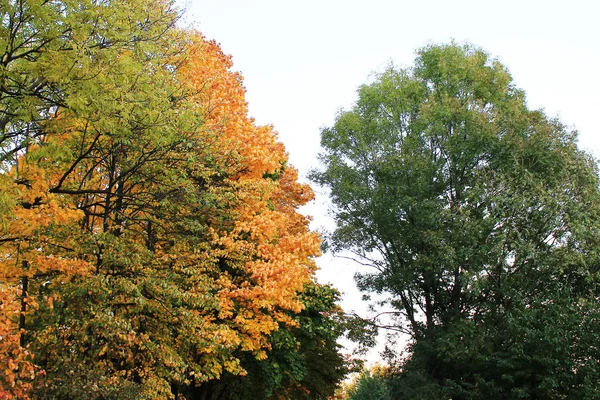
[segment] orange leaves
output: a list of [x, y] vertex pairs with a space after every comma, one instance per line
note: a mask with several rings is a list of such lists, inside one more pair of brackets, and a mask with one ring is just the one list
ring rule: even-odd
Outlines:
[[[150, 398], [166, 398], [173, 386], [189, 390], [206, 381], [219, 379], [225, 372], [244, 376], [244, 352], [260, 359], [266, 358], [274, 331], [299, 324], [293, 316], [305, 307], [298, 295], [312, 279], [319, 250], [319, 237], [308, 229], [308, 219], [297, 212], [298, 208], [313, 198], [310, 188], [297, 182], [298, 176], [271, 126], [257, 126], [249, 116], [240, 74], [231, 71], [231, 59], [215, 44], [194, 33], [186, 43], [190, 46], [183, 60], [154, 60], [151, 66], [136, 58], [144, 52], [122, 51], [105, 72], [86, 83], [91, 89], [71, 98], [43, 123], [45, 140], [27, 150], [10, 171], [0, 175], [9, 193], [10, 202], [0, 196], [0, 206], [11, 210], [0, 233], [0, 280], [5, 300], [0, 305], [14, 308], [0, 323], [0, 357], [18, 348], [18, 354], [6, 361], [3, 385], [25, 378], [5, 371], [28, 371], [29, 349], [35, 352], [35, 360], [47, 370], [41, 386], [57, 397], [63, 396], [67, 383], [79, 391], [78, 398], [111, 397], [122, 390]], [[26, 329], [29, 347], [20, 347], [19, 339]]]
[[[48, 188], [50, 179], [45, 171], [35, 162], [30, 162], [27, 156], [22, 156], [19, 161], [19, 169], [15, 168], [3, 177], [6, 179], [5, 188], [13, 197], [13, 205], [5, 219], [5, 229], [0, 232], [0, 238], [5, 239], [0, 242], [0, 277], [6, 282], [11, 282], [24, 276], [32, 277], [37, 274], [60, 273], [70, 276], [76, 273], [84, 273], [88, 268], [87, 264], [81, 260], [61, 258], [58, 254], [60, 248], [69, 248], [71, 240], [67, 238], [59, 238], [55, 236], [56, 231], [77, 223], [82, 218], [82, 213], [73, 206], [67, 206], [64, 200], [56, 195], [49, 193]], [[28, 270], [23, 270], [21, 261], [27, 261]]]
[[231, 57], [225, 55], [214, 41], [206, 41], [197, 33], [191, 39], [193, 44], [188, 50], [188, 57], [180, 73], [192, 89], [192, 100], [200, 106], [199, 111], [205, 122], [202, 129], [205, 133], [216, 138], [217, 148], [230, 175], [238, 179], [261, 178], [263, 174], [277, 170], [285, 157], [284, 146], [276, 140], [276, 135], [270, 126], [256, 127], [252, 118], [248, 117], [248, 108], [244, 97], [245, 91], [242, 85], [242, 78], [240, 74], [230, 70], [232, 65]]
[[237, 200], [231, 210], [234, 224], [227, 229], [212, 229], [213, 257], [223, 260], [230, 270], [223, 271], [216, 282], [218, 289], [216, 296], [219, 300], [221, 318], [230, 319], [241, 340], [241, 350], [252, 351], [259, 357], [267, 344], [268, 335], [282, 324], [295, 324], [286, 312], [299, 312], [303, 307], [297, 295], [310, 280], [315, 268], [313, 258], [320, 254], [318, 234], [308, 232], [308, 219], [297, 212], [297, 208], [312, 199], [313, 194], [309, 187], [298, 183], [296, 170], [287, 165], [287, 155], [271, 126], [256, 126], [249, 116], [241, 75], [231, 71], [231, 58], [223, 54], [215, 42], [206, 42], [198, 33], [190, 39], [193, 43], [188, 52], [188, 57], [181, 71], [182, 80], [191, 87], [191, 101], [196, 103], [197, 111], [206, 121], [198, 133], [212, 140], [211, 156], [217, 158], [227, 173], [227, 181]]
[[21, 347], [19, 342], [22, 332], [18, 327], [18, 323], [21, 305], [18, 299], [20, 294], [19, 286], [9, 286], [4, 282], [0, 282], [0, 399], [28, 399], [28, 392], [32, 386], [32, 382], [35, 376], [35, 369], [31, 359], [31, 355], [28, 350]]

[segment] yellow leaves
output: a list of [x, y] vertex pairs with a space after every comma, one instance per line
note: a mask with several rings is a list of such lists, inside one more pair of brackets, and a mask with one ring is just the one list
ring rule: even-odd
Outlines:
[[32, 264], [35, 268], [36, 273], [43, 274], [51, 272], [65, 274], [65, 280], [68, 280], [75, 276], [85, 274], [91, 271], [92, 268], [88, 262], [78, 259], [64, 258], [59, 256], [49, 255], [39, 255], [33, 259]]
[[[31, 342], [40, 350], [38, 356], [57, 375], [80, 382], [91, 382], [99, 393], [103, 384], [115, 387], [128, 380], [141, 380], [148, 398], [161, 398], [170, 395], [169, 381], [184, 385], [219, 378], [224, 372], [246, 375], [238, 357], [241, 350], [264, 360], [269, 349], [269, 336], [283, 325], [298, 324], [291, 315], [303, 309], [298, 294], [314, 273], [314, 259], [319, 253], [319, 236], [308, 231], [308, 219], [298, 213], [297, 208], [313, 198], [309, 187], [298, 183], [297, 171], [287, 164], [287, 155], [272, 126], [257, 126], [249, 116], [240, 74], [231, 71], [231, 57], [224, 55], [217, 45], [194, 35], [182, 69], [147, 75], [148, 71], [163, 64], [136, 66], [138, 53], [115, 49], [114, 65], [96, 66], [98, 72], [106, 69], [110, 78], [99, 76], [86, 83], [91, 90], [68, 98], [69, 109], [60, 109], [43, 125], [47, 136], [37, 149], [32, 147], [2, 179], [9, 195], [0, 199], [0, 206], [10, 210], [0, 237], [0, 308], [0, 374], [26, 370], [27, 354], [19, 346], [20, 289], [23, 276], [30, 279], [26, 328], [38, 322], [42, 328], [29, 334]], [[164, 76], [177, 73], [185, 92], [176, 106], [172, 97], [180, 88]], [[98, 374], [88, 378], [75, 367], [81, 364]], [[14, 348], [20, 358], [3, 363]], [[188, 130], [177, 131], [181, 115]], [[162, 89], [171, 97], [159, 97]]]
[[243, 376], [247, 375], [247, 371], [244, 370], [240, 364], [240, 363], [239, 359], [235, 359], [233, 360], [229, 360], [224, 362], [224, 370], [235, 375], [239, 375]]

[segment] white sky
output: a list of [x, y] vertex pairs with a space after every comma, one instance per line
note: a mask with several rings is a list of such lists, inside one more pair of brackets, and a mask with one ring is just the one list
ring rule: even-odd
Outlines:
[[[320, 127], [332, 126], [337, 110], [350, 107], [356, 99], [356, 87], [368, 81], [370, 73], [382, 70], [391, 61], [400, 66], [411, 66], [417, 49], [429, 43], [467, 41], [483, 48], [509, 68], [517, 86], [525, 90], [530, 108], [544, 108], [550, 116], [559, 116], [563, 122], [580, 131], [580, 145], [600, 158], [600, 19], [600, 3], [593, 0], [506, 0], [502, 1], [468, 0], [397, 1], [387, 0], [307, 0], [294, 2], [278, 0], [178, 0], [187, 8], [186, 21], [195, 25], [207, 38], [216, 40], [225, 52], [233, 56], [234, 69], [243, 74], [251, 116], [260, 124], [273, 124], [290, 155], [291, 162], [304, 177], [309, 169], [317, 166], [316, 156], [319, 151]], [[345, 261], [325, 256], [319, 260], [321, 282], [331, 282], [346, 294], [342, 305], [347, 311], [364, 309], [352, 279], [357, 266]], [[325, 194], [317, 190], [318, 200], [306, 210], [315, 217], [314, 228], [333, 227], [327, 215]]]

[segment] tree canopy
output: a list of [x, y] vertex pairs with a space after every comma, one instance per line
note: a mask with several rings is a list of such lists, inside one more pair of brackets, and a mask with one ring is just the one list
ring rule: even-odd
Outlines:
[[[0, 398], [99, 399], [216, 398], [226, 391], [234, 393], [231, 382], [254, 387], [261, 398], [272, 398], [278, 393], [298, 391], [315, 400], [331, 393], [346, 371], [336, 340], [341, 334], [336, 290], [316, 283], [314, 258], [320, 254], [320, 237], [308, 228], [309, 219], [297, 211], [314, 197], [309, 185], [300, 183], [272, 126], [257, 126], [248, 115], [241, 75], [231, 70], [231, 58], [194, 30], [175, 27], [179, 14], [170, 0], [110, 1], [42, 1], [6, 0], [1, 5], [0, 57], [0, 327]], [[309, 363], [321, 356], [328, 356], [332, 368], [326, 376], [317, 376]], [[264, 370], [272, 384], [260, 386], [263, 376], [248, 375], [252, 368]], [[297, 357], [298, 347], [306, 350], [305, 358]]]
[[528, 109], [524, 92], [515, 86], [505, 66], [477, 47], [455, 44], [431, 45], [419, 50], [414, 66], [403, 69], [391, 67], [358, 89], [358, 100], [352, 109], [339, 112], [333, 126], [322, 129], [322, 169], [312, 172], [313, 179], [330, 190], [336, 227], [328, 243], [334, 251], [348, 253], [373, 270], [356, 278], [361, 290], [387, 295], [387, 305], [395, 316], [393, 328], [410, 336], [409, 356], [403, 358], [401, 349], [395, 349], [392, 362], [397, 371], [392, 383], [391, 398], [442, 398], [465, 399], [502, 398], [599, 398], [595, 387], [600, 377], [598, 346], [598, 268], [600, 197], [595, 159], [577, 148], [577, 133], [540, 110]]

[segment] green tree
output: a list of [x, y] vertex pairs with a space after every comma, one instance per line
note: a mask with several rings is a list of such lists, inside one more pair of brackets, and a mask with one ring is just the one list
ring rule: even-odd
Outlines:
[[93, 102], [98, 80], [109, 77], [106, 73], [122, 52], [128, 50], [143, 54], [147, 60], [163, 56], [167, 44], [178, 16], [172, 2], [168, 0], [136, 0], [123, 3], [86, 0], [81, 1], [3, 0], [0, 4], [2, 22], [0, 29], [0, 162], [12, 164], [24, 148], [43, 141], [48, 132], [42, 129], [42, 123], [54, 115], [58, 107], [80, 109]]
[[370, 369], [364, 369], [350, 384], [346, 390], [347, 400], [391, 400], [389, 384], [390, 380], [387, 371], [380, 367], [375, 367]]
[[330, 239], [332, 250], [349, 252], [375, 269], [356, 278], [360, 289], [388, 294], [388, 302], [396, 316], [396, 328], [411, 335], [410, 357], [398, 362], [396, 396], [418, 396], [425, 391], [450, 398], [597, 398], [593, 385], [599, 378], [597, 337], [599, 330], [592, 322], [598, 315], [598, 222], [600, 199], [595, 161], [576, 146], [577, 134], [539, 110], [528, 110], [523, 92], [515, 87], [505, 67], [476, 47], [452, 44], [427, 46], [419, 51], [414, 67], [407, 69], [390, 68], [359, 89], [356, 106], [339, 114], [333, 127], [322, 129], [322, 170], [313, 172], [312, 179], [330, 189], [337, 226]]

